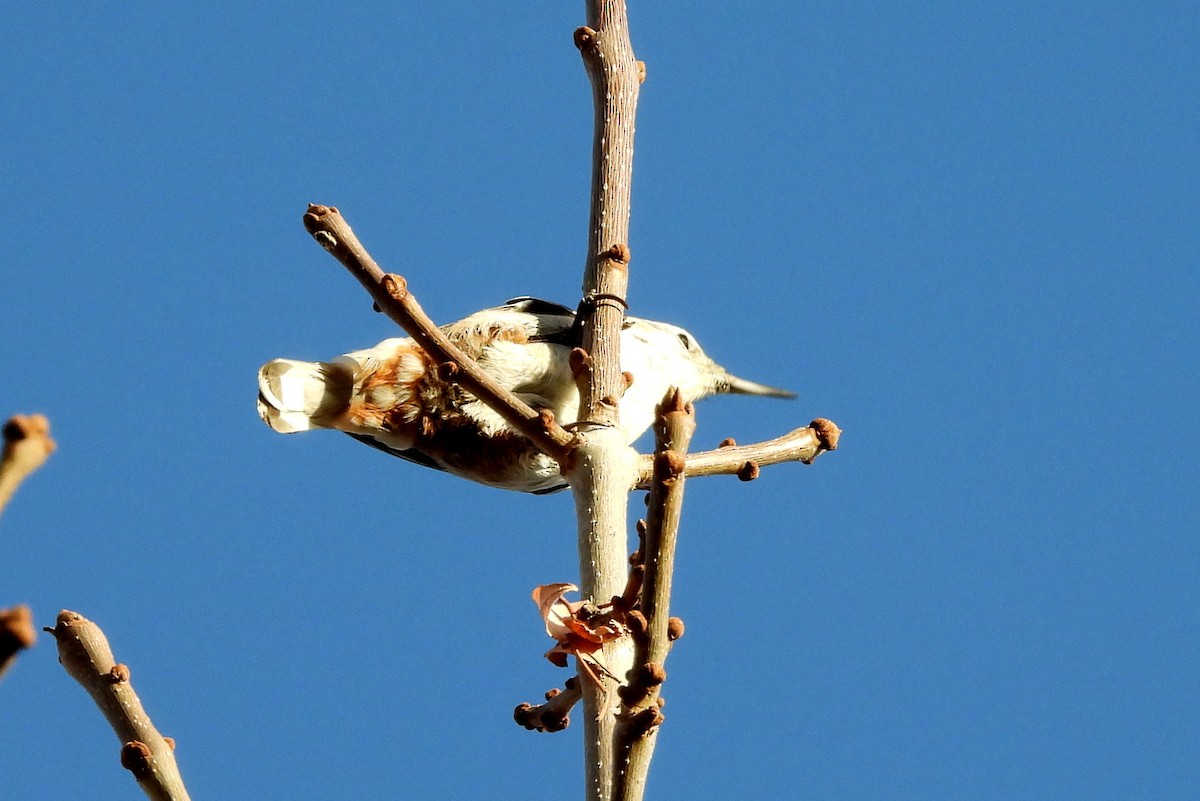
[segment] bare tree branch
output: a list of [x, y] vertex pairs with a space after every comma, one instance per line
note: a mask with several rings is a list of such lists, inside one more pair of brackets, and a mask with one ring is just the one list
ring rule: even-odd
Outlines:
[[685, 478], [685, 456], [695, 429], [695, 409], [675, 392], [661, 405], [655, 430], [656, 445], [644, 537], [641, 548], [643, 575], [639, 598], [639, 610], [645, 620], [645, 631], [635, 631], [636, 652], [634, 669], [623, 692], [624, 707], [618, 733], [617, 750], [624, 768], [619, 773], [616, 797], [620, 801], [639, 801], [643, 798], [659, 725], [663, 719], [659, 704], [661, 686], [666, 677], [665, 660], [672, 640], [669, 611], [678, 530], [682, 509]]
[[535, 410], [497, 382], [448, 339], [434, 322], [428, 317], [407, 288], [404, 277], [385, 273], [361, 244], [348, 224], [335, 207], [310, 204], [303, 219], [306, 228], [318, 243], [341, 262], [372, 296], [378, 309], [385, 313], [411, 336], [425, 351], [444, 364], [454, 364], [455, 380], [486, 403], [543, 452], [562, 463], [573, 440], [573, 436], [554, 421], [552, 415]]
[[122, 743], [121, 764], [132, 773], [147, 796], [154, 801], [186, 801], [189, 797], [178, 770], [174, 754], [175, 741], [163, 737], [154, 726], [130, 683], [130, 671], [126, 665], [116, 663], [106, 637], [98, 626], [75, 612], [65, 610], [59, 613], [56, 626], [50, 630], [57, 642], [60, 661], [66, 670], [92, 697]]
[[552, 690], [546, 694], [546, 703], [534, 706], [528, 703], [519, 704], [514, 711], [514, 718], [518, 724], [528, 729], [549, 732], [561, 731], [569, 726], [569, 712], [581, 698], [580, 680], [577, 676], [567, 681], [564, 690]]
[[631, 198], [633, 148], [637, 102], [642, 74], [632, 52], [624, 0], [587, 0], [587, 26], [575, 30], [574, 38], [592, 85], [594, 106], [593, 157], [588, 247], [582, 290], [583, 348], [590, 362], [580, 419], [614, 426], [618, 418], [616, 406], [624, 387], [619, 356], [619, 333], [627, 303], [629, 250], [628, 241]]
[[[581, 590], [584, 597], [601, 603], [620, 593], [625, 583], [628, 492], [634, 481], [636, 456], [617, 429], [619, 399], [627, 384], [621, 370], [619, 333], [625, 310], [630, 252], [628, 245], [634, 130], [639, 86], [644, 73], [634, 58], [624, 0], [585, 0], [587, 26], [576, 29], [574, 39], [591, 82], [595, 109], [590, 218], [580, 317], [583, 334], [577, 375], [581, 382], [580, 438], [566, 472], [576, 499]], [[615, 683], [607, 680], [604, 688], [584, 683], [585, 797], [591, 801], [608, 801], [613, 798], [614, 779], [619, 769], [615, 749], [615, 719], [607, 711], [606, 697], [615, 690]], [[604, 658], [615, 676], [623, 676], [633, 662], [628, 644], [605, 645]]]
[[56, 444], [49, 434], [49, 422], [44, 415], [36, 414], [28, 416], [15, 415], [3, 425], [3, 452], [0, 458], [0, 511], [1, 513], [18, 486], [33, 472], [41, 466], [55, 449]]
[[[578, 318], [580, 340], [569, 361], [580, 391], [579, 421], [569, 433], [498, 387], [475, 363], [446, 340], [408, 292], [403, 277], [383, 274], [334, 207], [310, 206], [304, 224], [318, 242], [345, 265], [375, 299], [377, 309], [386, 312], [432, 356], [457, 371], [456, 379], [557, 462], [574, 492], [577, 513], [581, 594], [599, 617], [573, 620], [577, 627], [612, 622], [613, 639], [591, 639], [588, 663], [576, 649], [577, 665], [594, 664], [604, 668], [574, 678], [565, 691], [548, 693], [545, 705], [520, 704], [513, 716], [525, 727], [548, 731], [565, 728], [569, 709], [583, 697], [587, 801], [641, 801], [661, 715], [659, 687], [665, 678], [664, 662], [670, 642], [682, 633], [682, 622], [668, 615], [675, 542], [685, 477], [733, 473], [746, 481], [757, 476], [761, 466], [787, 461], [811, 462], [821, 451], [836, 449], [839, 429], [826, 419], [770, 441], [747, 446], [725, 445], [714, 451], [685, 456], [694, 425], [692, 410], [675, 397], [664, 409], [655, 457], [640, 456], [627, 444], [619, 428], [619, 404], [629, 379], [621, 370], [620, 332], [627, 304], [630, 252], [628, 244], [634, 129], [639, 89], [646, 67], [634, 59], [624, 0], [585, 0], [587, 26], [576, 30], [574, 38], [592, 85], [595, 113], [591, 202], [586, 261]], [[641, 550], [645, 563], [626, 569], [628, 493], [634, 486], [651, 487], [653, 498]], [[618, 684], [623, 705], [619, 719], [611, 713]]]
[[[688, 478], [715, 475], [735, 475], [744, 480], [756, 479], [760, 467], [781, 463], [797, 461], [808, 464], [825, 451], [836, 450], [841, 431], [832, 421], [818, 417], [806, 428], [796, 429], [778, 438], [741, 447], [728, 440], [717, 449], [688, 455], [684, 473]], [[654, 472], [654, 457], [642, 455], [640, 459], [637, 486], [642, 489], [648, 488]]]

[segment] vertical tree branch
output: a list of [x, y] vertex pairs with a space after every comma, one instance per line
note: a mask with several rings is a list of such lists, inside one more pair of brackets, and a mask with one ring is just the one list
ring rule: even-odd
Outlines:
[[685, 459], [695, 428], [694, 407], [683, 402], [678, 392], [674, 390], [660, 407], [655, 429], [656, 439], [653, 482], [650, 489], [643, 547], [644, 571], [639, 607], [646, 621], [645, 631], [638, 637], [634, 669], [618, 735], [617, 747], [623, 763], [616, 796], [617, 801], [642, 801], [662, 715], [658, 705], [660, 687], [666, 676], [664, 667], [672, 638], [670, 631], [670, 603], [678, 529], [682, 511], [685, 477]]
[[619, 330], [626, 305], [630, 252], [628, 244], [635, 121], [641, 74], [630, 41], [624, 0], [587, 0], [588, 26], [575, 31], [575, 43], [579, 48], [592, 85], [595, 115], [588, 247], [582, 288], [584, 300], [582, 348], [590, 355], [591, 379], [586, 388], [583, 419], [608, 424], [617, 422], [616, 402], [623, 388], [619, 356]]
[[[574, 36], [592, 85], [595, 111], [591, 205], [580, 320], [582, 327], [581, 351], [573, 363], [582, 387], [577, 446], [565, 470], [576, 499], [582, 596], [602, 603], [621, 593], [625, 584], [628, 493], [636, 477], [636, 455], [616, 429], [619, 399], [626, 385], [620, 367], [619, 338], [626, 302], [629, 224], [634, 126], [640, 77], [630, 41], [624, 0], [585, 0], [587, 26], [577, 29]], [[609, 711], [608, 695], [616, 691], [610, 680], [606, 691], [587, 686], [584, 698], [586, 797], [590, 801], [610, 801], [616, 772], [615, 721]], [[615, 676], [623, 676], [632, 663], [629, 647], [605, 647], [604, 659]]]

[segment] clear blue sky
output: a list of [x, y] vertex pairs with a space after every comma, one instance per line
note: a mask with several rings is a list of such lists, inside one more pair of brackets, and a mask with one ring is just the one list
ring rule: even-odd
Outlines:
[[[720, 398], [701, 404], [698, 445], [769, 438], [823, 415], [844, 427], [843, 449], [810, 467], [780, 466], [750, 485], [719, 478], [689, 483], [674, 609], [689, 626], [668, 664], [666, 721], [650, 785], [656, 799], [1194, 799], [1200, 796], [1200, 715], [1196, 372], [1200, 261], [1200, 13], [1194, 3], [701, 3], [634, 3], [631, 28], [638, 57], [646, 61], [635, 162], [631, 300], [635, 313], [686, 325], [718, 360], [748, 377], [798, 390], [797, 402]], [[12, 6], [0, 32], [0, 179], [7, 223], [0, 287], [0, 413], [45, 412], [61, 447], [0, 518], [0, 606], [25, 601], [45, 625], [65, 606], [102, 624], [159, 727], [174, 738], [193, 798], [578, 798], [582, 771], [578, 728], [540, 736], [511, 723], [511, 708], [562, 681], [528, 593], [535, 584], [577, 579], [571, 498], [507, 495], [387, 458], [336, 434], [276, 436], [254, 414], [256, 367], [271, 357], [323, 358], [372, 344], [395, 331], [300, 225], [308, 201], [338, 205], [385, 268], [404, 273], [430, 315], [445, 322], [520, 293], [576, 301], [585, 245], [592, 98], [570, 32], [584, 20], [582, 2], [501, 7], [451, 3], [290, 3], [271, 13], [240, 4]], [[58, 666], [46, 636], [0, 683], [0, 770], [7, 798], [139, 798], [102, 716]]]

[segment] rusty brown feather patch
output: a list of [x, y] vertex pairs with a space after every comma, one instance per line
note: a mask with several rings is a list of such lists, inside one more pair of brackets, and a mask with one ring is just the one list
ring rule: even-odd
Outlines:
[[[433, 359], [412, 342], [364, 378], [358, 393], [360, 400], [348, 413], [355, 426], [396, 434], [412, 442], [411, 446], [453, 471], [469, 474], [486, 483], [512, 484], [511, 477], [526, 475], [539, 469], [540, 452], [521, 435], [504, 430], [490, 436], [482, 431], [478, 421], [464, 412], [463, 406], [477, 399], [456, 382], [443, 377]], [[485, 328], [454, 332], [455, 343], [473, 358], [479, 359], [486, 345], [501, 341], [523, 344], [530, 340], [524, 328], [493, 324]], [[392, 394], [397, 401], [388, 405], [371, 402], [371, 396]]]

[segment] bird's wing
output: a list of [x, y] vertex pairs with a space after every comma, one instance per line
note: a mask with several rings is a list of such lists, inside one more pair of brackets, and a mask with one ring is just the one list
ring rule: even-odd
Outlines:
[[537, 320], [536, 331], [531, 338], [531, 342], [545, 342], [573, 347], [578, 344], [578, 332], [576, 326], [576, 314], [573, 309], [553, 302], [527, 296], [521, 296], [507, 301], [502, 308], [508, 309], [534, 316]]
[[[448, 472], [445, 468], [432, 458], [420, 451], [415, 449], [400, 450], [389, 446], [367, 435], [345, 432], [351, 437], [361, 442], [385, 453], [411, 462], [443, 472]], [[530, 494], [542, 495], [557, 493], [567, 489], [569, 485], [564, 483], [534, 490]]]
[[575, 310], [560, 304], [528, 296], [520, 296], [506, 301], [504, 306], [509, 307], [532, 314], [559, 315], [573, 319], [575, 315]]
[[402, 450], [391, 447], [368, 435], [349, 432], [344, 432], [349, 436], [363, 443], [383, 452], [423, 466], [445, 472], [447, 470], [433, 459], [419, 450], [413, 449]]
[[[531, 340], [576, 347], [581, 343], [580, 321], [575, 310], [560, 304], [528, 296], [521, 296], [509, 300], [501, 307], [533, 315], [538, 318], [538, 332]], [[626, 316], [622, 324], [623, 330], [639, 322], [636, 318]]]

